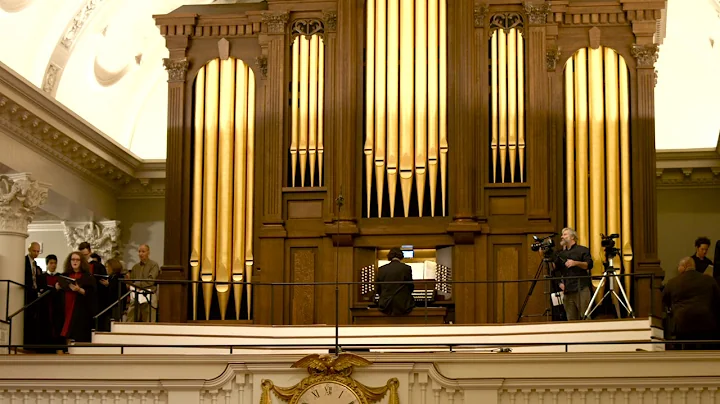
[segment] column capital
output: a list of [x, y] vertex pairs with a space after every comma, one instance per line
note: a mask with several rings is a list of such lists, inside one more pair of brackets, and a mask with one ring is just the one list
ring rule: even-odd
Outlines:
[[21, 173], [19, 174], [8, 174], [0, 175], [0, 232], [10, 232], [23, 234], [27, 234], [28, 226], [32, 221], [39, 207], [48, 201], [48, 185], [44, 184], [32, 179], [28, 173]]
[[485, 20], [489, 12], [489, 7], [487, 3], [475, 3], [473, 12], [474, 14], [474, 28], [480, 28], [484, 27]]
[[104, 261], [121, 255], [118, 249], [118, 242], [120, 238], [120, 221], [110, 220], [111, 221], [91, 222], [63, 222], [64, 232], [68, 246], [73, 250], [77, 249], [79, 244], [83, 242], [90, 243], [92, 250], [102, 257]]
[[636, 58], [638, 68], [653, 68], [658, 58], [659, 48], [657, 44], [648, 44], [644, 45], [634, 44], [631, 50], [632, 56]]
[[323, 12], [323, 18], [325, 30], [327, 32], [336, 32], [337, 24], [337, 10], [327, 10]]
[[188, 70], [189, 66], [189, 62], [187, 58], [177, 59], [166, 58], [162, 60], [165, 68], [168, 72], [168, 82], [184, 82], [186, 78], [186, 74]]
[[262, 15], [262, 22], [267, 28], [266, 32], [269, 34], [281, 34], [285, 33], [285, 27], [289, 19], [289, 12], [281, 12], [277, 13], [269, 12], [263, 12]]
[[550, 14], [550, 3], [544, 3], [536, 4], [529, 2], [525, 2], [523, 6], [525, 10], [528, 17], [528, 25], [542, 25], [546, 24], [548, 15]]

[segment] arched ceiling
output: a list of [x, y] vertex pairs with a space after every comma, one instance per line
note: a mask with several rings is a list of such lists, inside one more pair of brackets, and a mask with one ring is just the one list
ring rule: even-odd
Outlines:
[[[0, 60], [133, 153], [144, 159], [164, 159], [166, 155], [167, 74], [162, 67], [162, 58], [167, 56], [164, 41], [154, 23], [151, 15], [167, 13], [183, 5], [212, 3], [212, 0], [71, 0], [53, 1], [29, 0], [0, 0]], [[658, 82], [656, 89], [656, 144], [659, 149], [715, 148], [720, 130], [720, 76], [715, 72], [720, 64], [720, 3], [716, 0], [672, 0], [667, 2], [666, 34], [657, 64]]]

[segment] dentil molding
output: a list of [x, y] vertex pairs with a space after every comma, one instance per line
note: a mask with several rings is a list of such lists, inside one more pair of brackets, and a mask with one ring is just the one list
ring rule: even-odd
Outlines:
[[24, 173], [18, 174], [0, 175], [0, 232], [8, 232], [22, 234], [27, 234], [28, 226], [32, 221], [39, 207], [47, 201], [48, 197], [48, 186], [32, 179], [28, 174]]

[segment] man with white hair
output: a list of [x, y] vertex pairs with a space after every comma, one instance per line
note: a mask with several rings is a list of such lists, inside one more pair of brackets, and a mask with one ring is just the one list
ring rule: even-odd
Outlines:
[[591, 284], [590, 272], [593, 267], [593, 262], [592, 257], [588, 248], [577, 244], [578, 238], [577, 233], [571, 228], [564, 228], [561, 237], [561, 242], [562, 250], [557, 253], [555, 264], [555, 268], [561, 271], [566, 278], [559, 285], [564, 293], [563, 305], [566, 312], [568, 321], [576, 320], [580, 320], [590, 303], [592, 282]]

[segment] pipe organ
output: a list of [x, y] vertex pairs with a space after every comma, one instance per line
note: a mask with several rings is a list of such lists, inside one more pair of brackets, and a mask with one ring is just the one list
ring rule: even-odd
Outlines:
[[[190, 264], [193, 281], [203, 280], [202, 300], [205, 319], [210, 319], [213, 294], [217, 296], [220, 318], [225, 320], [230, 294], [234, 299], [234, 311], [236, 319], [250, 318], [253, 256], [253, 221], [255, 114], [255, 75], [244, 61], [233, 58], [211, 60], [197, 72], [194, 88], [193, 143], [192, 231]], [[197, 319], [197, 312], [201, 309], [198, 299], [198, 287], [194, 283], [192, 294], [193, 319]], [[245, 313], [240, 311], [245, 296]]]
[[294, 37], [291, 47], [292, 52], [291, 61], [292, 76], [291, 81], [291, 126], [290, 165], [291, 169], [289, 185], [293, 187], [316, 186], [323, 186], [323, 168], [324, 143], [323, 135], [324, 59], [324, 44], [321, 25], [315, 20], [298, 20], [293, 23], [293, 33]]
[[[366, 39], [365, 87], [364, 194], [364, 217], [427, 216], [445, 216], [447, 211], [448, 138], [447, 127], [447, 0], [373, 0], [367, 2], [366, 16], [367, 20]], [[398, 180], [401, 189], [398, 195]]]
[[565, 139], [566, 224], [577, 229], [580, 244], [589, 245], [594, 261], [593, 275], [601, 275], [603, 271], [603, 250], [601, 244], [601, 234], [619, 234], [616, 244], [621, 253], [614, 266], [628, 273], [632, 272], [632, 256], [631, 229], [632, 217], [631, 202], [632, 198], [630, 157], [629, 85], [628, 68], [624, 58], [610, 47], [581, 48], [567, 62], [564, 69], [566, 134]]
[[[168, 112], [165, 244], [161, 279], [168, 280], [158, 297], [160, 322], [237, 320], [259, 324], [336, 324], [352, 324], [355, 314], [375, 310], [369, 297], [379, 252], [403, 245], [437, 254], [437, 281], [451, 297], [433, 300], [446, 323], [471, 324], [511, 321], [546, 321], [545, 287], [529, 287], [542, 257], [530, 250], [534, 235], [542, 237], [572, 226], [595, 259], [594, 276], [603, 273], [600, 233], [621, 235], [616, 242], [623, 254], [613, 264], [636, 276], [630, 298], [638, 317], [663, 307], [657, 299], [657, 281], [662, 273], [657, 255], [654, 141], [655, 23], [661, 16], [664, 2], [599, 0], [589, 7], [587, 1], [507, 0], [383, 0], [306, 2], [269, 0], [184, 6], [168, 14], [154, 17], [168, 48]], [[529, 294], [523, 317], [517, 315]]]
[[524, 41], [522, 17], [516, 13], [505, 13], [492, 16], [491, 23], [492, 34], [490, 39], [491, 59], [491, 133], [490, 150], [492, 167], [490, 181], [498, 183], [521, 183], [525, 181], [525, 98]]

